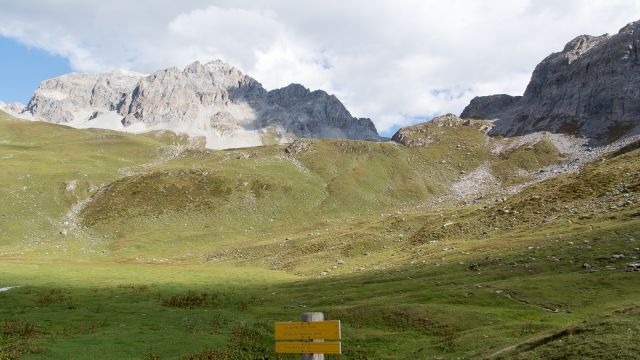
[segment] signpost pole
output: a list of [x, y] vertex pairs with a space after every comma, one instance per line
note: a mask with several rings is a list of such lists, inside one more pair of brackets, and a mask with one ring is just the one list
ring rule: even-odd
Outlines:
[[[305, 322], [309, 322], [324, 321], [324, 313], [320, 312], [306, 312], [301, 314], [301, 321]], [[324, 354], [302, 354], [301, 359], [304, 360], [324, 360]], [[322, 342], [325, 340], [312, 340], [315, 342]]]

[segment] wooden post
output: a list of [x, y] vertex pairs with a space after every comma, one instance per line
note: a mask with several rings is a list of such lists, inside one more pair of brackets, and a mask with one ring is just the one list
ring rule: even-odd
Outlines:
[[[324, 321], [324, 314], [321, 312], [306, 312], [301, 314], [301, 321], [306, 322]], [[304, 360], [324, 360], [324, 354], [302, 354], [301, 359]], [[318, 342], [324, 342], [324, 340], [312, 340]]]

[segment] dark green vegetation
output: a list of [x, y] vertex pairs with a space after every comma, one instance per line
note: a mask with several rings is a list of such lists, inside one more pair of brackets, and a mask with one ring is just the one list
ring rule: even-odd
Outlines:
[[[0, 128], [0, 286], [22, 286], [0, 293], [0, 359], [255, 359], [273, 357], [272, 322], [297, 319], [303, 311], [323, 311], [330, 319], [342, 319], [344, 359], [518, 358], [639, 358], [640, 349], [640, 273], [625, 271], [625, 265], [636, 260], [640, 239], [640, 150], [634, 149], [591, 164], [575, 174], [567, 174], [529, 187], [505, 200], [462, 206], [452, 203], [424, 206], [441, 195], [463, 174], [488, 161], [497, 178], [519, 169], [533, 170], [560, 160], [560, 155], [548, 141], [492, 156], [491, 141], [473, 128], [439, 128], [429, 132], [432, 141], [425, 147], [349, 141], [300, 141], [291, 145], [220, 151], [193, 149], [182, 152], [186, 140], [168, 133], [133, 136], [101, 130], [76, 130], [54, 125], [1, 119]], [[89, 197], [77, 216], [69, 215], [71, 207]]]

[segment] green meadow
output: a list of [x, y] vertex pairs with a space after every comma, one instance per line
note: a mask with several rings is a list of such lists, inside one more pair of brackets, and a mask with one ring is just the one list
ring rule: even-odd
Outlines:
[[472, 127], [431, 129], [432, 142], [426, 147], [341, 140], [301, 140], [292, 144], [214, 151], [189, 143], [189, 139], [167, 132], [134, 135], [94, 129], [80, 130], [52, 124], [22, 121], [0, 114], [0, 287], [18, 286], [0, 293], [0, 359], [274, 359], [273, 322], [297, 320], [303, 311], [323, 311], [327, 319], [340, 319], [343, 331], [342, 359], [539, 359], [640, 358], [640, 273], [626, 270], [640, 255], [640, 150], [631, 148], [589, 164], [578, 172], [537, 183], [514, 195], [495, 194], [470, 201], [438, 201], [459, 178], [485, 163], [501, 185], [521, 184], [529, 179], [523, 174], [563, 160], [561, 155], [548, 140], [494, 155], [492, 139]]

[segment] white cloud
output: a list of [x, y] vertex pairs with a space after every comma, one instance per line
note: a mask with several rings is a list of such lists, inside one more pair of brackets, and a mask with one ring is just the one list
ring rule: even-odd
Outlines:
[[459, 113], [472, 96], [496, 93], [522, 94], [534, 66], [551, 52], [561, 50], [565, 43], [579, 34], [614, 33], [626, 23], [640, 19], [640, 0], [557, 1], [553, 0], [453, 0], [445, 2], [433, 0], [378, 1], [350, 0], [328, 0], [317, 2], [286, 0], [260, 1], [241, 0], [123, 1], [48, 0], [19, 2], [2, 1], [3, 10], [0, 14], [0, 34], [68, 58], [73, 69], [84, 71], [104, 71], [111, 68], [125, 68], [142, 72], [151, 72], [168, 66], [183, 66], [195, 60], [205, 61], [220, 58], [249, 73], [269, 89], [297, 82], [314, 89], [321, 88], [336, 94], [354, 115], [371, 117], [382, 132], [432, 114], [450, 112]]

